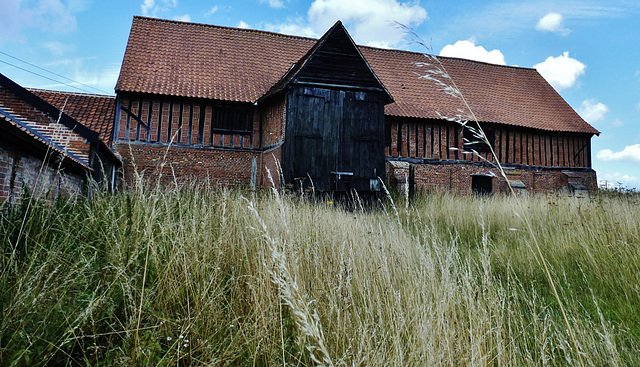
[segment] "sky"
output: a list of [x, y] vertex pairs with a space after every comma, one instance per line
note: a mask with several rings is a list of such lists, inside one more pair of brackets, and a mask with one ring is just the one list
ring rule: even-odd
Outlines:
[[[640, 2], [633, 0], [594, 1], [588, 0], [478, 0], [422, 1], [385, 0], [217, 0], [0, 0], [0, 73], [26, 87], [113, 95], [133, 16], [138, 15], [234, 27], [258, 29], [303, 36], [320, 37], [338, 20], [342, 20], [357, 44], [427, 52], [438, 55], [467, 58], [498, 64], [535, 68], [584, 119], [602, 133], [592, 140], [593, 166], [602, 185], [640, 189]], [[405, 32], [396, 26], [397, 22], [411, 27], [431, 49], [426, 50], [407, 41]]]

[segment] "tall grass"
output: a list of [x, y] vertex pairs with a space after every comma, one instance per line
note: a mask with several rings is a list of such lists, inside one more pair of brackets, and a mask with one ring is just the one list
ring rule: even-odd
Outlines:
[[[9, 366], [30, 365], [312, 365], [361, 366], [456, 365], [500, 366], [523, 365], [574, 365], [577, 361], [555, 297], [551, 293], [527, 233], [513, 209], [516, 199], [496, 197], [489, 200], [440, 194], [418, 196], [413, 207], [396, 204], [393, 210], [344, 210], [339, 206], [262, 193], [231, 191], [214, 192], [203, 188], [165, 191], [134, 189], [118, 193], [94, 195], [91, 201], [40, 203], [13, 207], [4, 212], [0, 229], [2, 244], [0, 290], [0, 364]], [[640, 365], [640, 222], [637, 198], [596, 197], [590, 201], [551, 196], [518, 198], [531, 222], [562, 295], [585, 365]]]

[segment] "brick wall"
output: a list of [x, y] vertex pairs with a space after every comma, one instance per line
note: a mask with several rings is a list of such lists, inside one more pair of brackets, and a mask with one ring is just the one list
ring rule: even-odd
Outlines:
[[280, 143], [284, 140], [284, 125], [286, 109], [285, 106], [285, 99], [283, 98], [268, 105], [262, 109], [261, 116], [263, 128], [262, 131], [262, 146], [265, 147]]
[[54, 198], [60, 195], [68, 197], [77, 197], [83, 193], [85, 179], [82, 175], [68, 172], [60, 168], [54, 163], [45, 164], [41, 159], [4, 147], [0, 147], [0, 201], [8, 201], [14, 203], [18, 201], [27, 189], [35, 196], [41, 198]]
[[282, 181], [280, 164], [281, 160], [282, 149], [280, 145], [279, 147], [278, 147], [260, 154], [262, 158], [260, 168], [261, 166], [262, 175], [261, 186], [265, 188], [271, 187], [271, 182], [269, 179], [269, 173], [271, 176], [271, 178], [275, 187], [279, 187]]
[[6, 201], [9, 197], [12, 191], [11, 181], [13, 177], [13, 172], [14, 156], [9, 152], [1, 147], [0, 148], [0, 201]]
[[279, 186], [278, 164], [275, 162], [280, 160], [280, 147], [267, 152], [253, 151], [224, 150], [207, 148], [159, 145], [154, 145], [146, 143], [134, 143], [116, 142], [113, 149], [122, 157], [124, 180], [127, 185], [135, 184], [137, 177], [142, 177], [144, 184], [155, 184], [159, 181], [163, 185], [182, 184], [196, 182], [207, 182], [214, 187], [225, 186], [251, 186], [253, 182], [258, 187], [268, 187], [270, 184], [265, 173], [265, 166], [270, 169], [275, 182]]
[[[492, 183], [492, 191], [498, 193], [508, 192], [508, 187], [505, 178], [501, 176], [499, 170], [493, 167], [471, 164], [435, 164], [423, 163], [414, 164], [406, 162], [387, 162], [387, 180], [392, 185], [396, 185], [403, 189], [403, 185], [408, 178], [409, 167], [413, 166], [415, 178], [414, 180], [416, 191], [447, 191], [459, 194], [472, 194], [472, 181], [474, 175], [493, 176]], [[592, 193], [597, 190], [596, 176], [594, 170], [547, 170], [532, 168], [505, 169], [507, 179], [513, 182], [520, 181], [525, 185], [527, 192], [540, 193], [552, 193], [561, 192], [572, 193], [568, 182], [578, 182], [584, 184]]]
[[48, 137], [48, 138], [64, 147], [65, 151], [73, 154], [80, 159], [87, 165], [89, 161], [90, 143], [80, 135], [72, 131], [67, 127], [62, 124], [55, 121], [51, 122], [28, 122], [29, 126], [37, 130]]

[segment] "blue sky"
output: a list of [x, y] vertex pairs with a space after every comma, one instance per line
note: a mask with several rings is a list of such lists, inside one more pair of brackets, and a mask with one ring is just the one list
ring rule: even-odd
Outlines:
[[23, 86], [71, 91], [112, 94], [122, 60], [133, 15], [140, 15], [236, 27], [246, 27], [299, 35], [319, 37], [340, 18], [358, 44], [418, 50], [405, 41], [403, 34], [392, 22], [398, 22], [410, 26], [432, 46], [432, 53], [537, 69], [582, 117], [603, 133], [592, 140], [593, 166], [601, 180], [631, 188], [640, 188], [640, 2], [623, 0], [601, 1], [523, 1], [515, 0], [493, 1], [316, 0], [226, 0], [222, 1], [186, 0], [0, 0], [0, 72]]

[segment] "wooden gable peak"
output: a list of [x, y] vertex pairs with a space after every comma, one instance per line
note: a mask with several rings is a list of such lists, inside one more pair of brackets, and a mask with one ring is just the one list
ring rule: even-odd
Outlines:
[[375, 73], [339, 19], [315, 44], [298, 62], [293, 65], [288, 71], [260, 100], [267, 98], [282, 91], [290, 84], [298, 84], [322, 87], [377, 91], [383, 92], [385, 104], [392, 103], [394, 99]]

